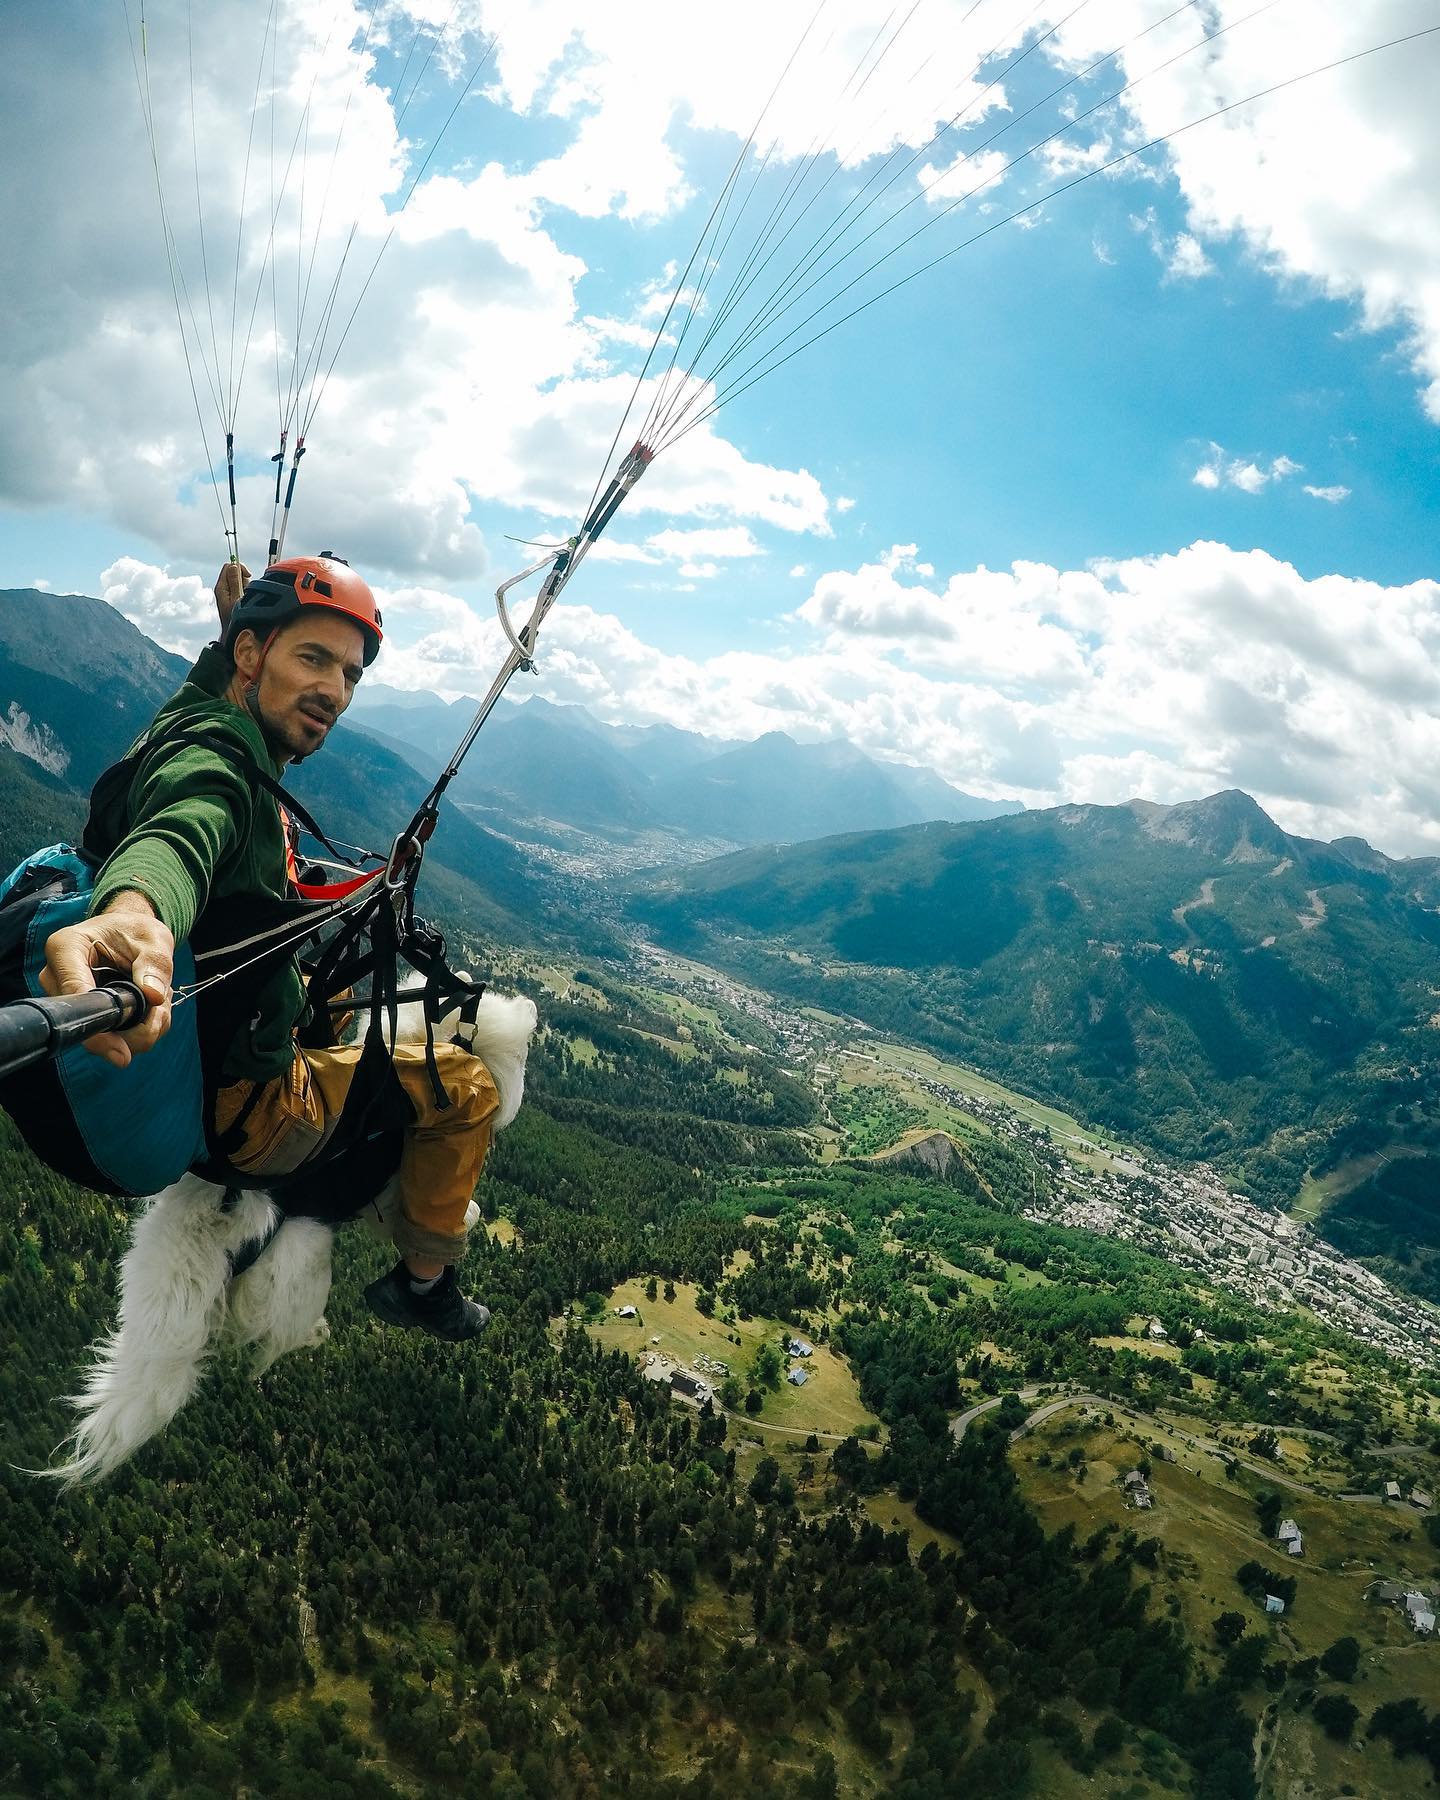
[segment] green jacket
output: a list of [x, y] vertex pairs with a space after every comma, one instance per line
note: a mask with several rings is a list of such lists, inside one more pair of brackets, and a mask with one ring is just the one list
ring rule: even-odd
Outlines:
[[[128, 788], [91, 816], [100, 844], [115, 846], [98, 873], [90, 912], [100, 912], [121, 890], [144, 893], [179, 943], [185, 939], [209, 899], [244, 895], [282, 897], [289, 891], [285, 839], [276, 800], [249, 780], [243, 768], [215, 751], [193, 746], [167, 754], [144, 755]], [[173, 731], [198, 729], [233, 740], [257, 766], [279, 778], [284, 766], [276, 764], [254, 719], [225, 696], [232, 669], [218, 647], [210, 645], [202, 653], [177, 693], [163, 706], [131, 751], [162, 743]], [[265, 1081], [284, 1073], [293, 1061], [293, 1030], [305, 1007], [305, 991], [298, 965], [293, 957], [256, 990], [250, 1024], [238, 1034], [221, 1067], [223, 1081]]]

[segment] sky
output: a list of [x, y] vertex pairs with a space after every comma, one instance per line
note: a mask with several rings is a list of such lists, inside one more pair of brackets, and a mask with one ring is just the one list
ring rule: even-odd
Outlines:
[[166, 647], [192, 651], [211, 634], [209, 585], [228, 548], [224, 429], [235, 430], [240, 555], [258, 568], [271, 532], [278, 433], [308, 418], [286, 550], [338, 549], [373, 581], [388, 630], [370, 682], [451, 696], [483, 692], [502, 655], [492, 590], [576, 527], [599, 480], [657, 409], [691, 430], [661, 450], [550, 616], [525, 693], [724, 736], [842, 737], [982, 794], [1026, 803], [1176, 801], [1242, 786], [1293, 832], [1360, 835], [1394, 855], [1440, 853], [1440, 33], [1360, 54], [1440, 25], [1438, 0], [1067, 0], [1057, 8], [1014, 0], [733, 0], [724, 8], [557, 0], [152, 0], [117, 2], [1, 0], [0, 154], [19, 175], [0, 197], [0, 585], [100, 594]]

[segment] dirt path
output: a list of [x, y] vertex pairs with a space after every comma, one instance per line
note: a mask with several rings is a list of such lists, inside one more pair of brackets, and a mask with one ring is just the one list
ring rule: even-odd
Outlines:
[[730, 1412], [726, 1415], [745, 1428], [792, 1436], [807, 1438], [813, 1435], [818, 1439], [832, 1441], [838, 1443], [846, 1441], [846, 1434], [839, 1434], [799, 1427], [788, 1427], [765, 1423], [742, 1412]]
[[1194, 930], [1187, 924], [1187, 915], [1193, 909], [1212, 906], [1214, 902], [1215, 877], [1209, 877], [1202, 882], [1199, 894], [1194, 898], [1172, 909], [1172, 920], [1189, 930]]

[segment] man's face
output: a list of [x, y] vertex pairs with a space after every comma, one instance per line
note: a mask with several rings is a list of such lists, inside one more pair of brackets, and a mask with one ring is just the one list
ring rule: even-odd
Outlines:
[[242, 685], [248, 688], [260, 670], [255, 703], [262, 729], [275, 754], [297, 762], [314, 753], [323, 743], [332, 724], [347, 707], [363, 671], [364, 636], [360, 628], [340, 614], [323, 607], [306, 607], [279, 632], [262, 658], [262, 645], [250, 633], [242, 633], [235, 646], [236, 669]]

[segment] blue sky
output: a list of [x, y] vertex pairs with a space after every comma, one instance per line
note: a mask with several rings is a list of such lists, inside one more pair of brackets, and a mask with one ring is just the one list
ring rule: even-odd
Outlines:
[[[1026, 799], [1181, 799], [1240, 779], [1295, 829], [1362, 830], [1388, 847], [1440, 847], [1428, 783], [1434, 697], [1404, 688], [1433, 648], [1440, 354], [1440, 130], [1432, 116], [1440, 37], [1329, 74], [1080, 187], [910, 284], [763, 382], [650, 474], [611, 532], [629, 558], [590, 561], [555, 619], [538, 689], [613, 717], [666, 718], [714, 731], [846, 735], [978, 790]], [[456, 119], [366, 301], [312, 432], [291, 547], [314, 531], [355, 555], [385, 591], [393, 635], [379, 679], [453, 694], [481, 686], [496, 648], [488, 591], [529, 555], [506, 540], [572, 529], [655, 312], [646, 298], [688, 253], [761, 94], [812, 8], [742, 6], [724, 39], [711, 16], [641, 5], [619, 18], [537, 0], [456, 15], [501, 34], [492, 66]], [[43, 100], [94, 15], [76, 1], [17, 19], [7, 120], [30, 180], [6, 205], [12, 272], [50, 270], [53, 305], [26, 304], [6, 348], [9, 402], [0, 402], [0, 583], [103, 593], [162, 640], [184, 648], [204, 630], [204, 585], [224, 548], [184, 377], [121, 19], [107, 19], [63, 121]], [[1071, 110], [1154, 68], [1132, 95], [972, 199], [894, 264], [900, 274], [1087, 165], [1282, 77], [1435, 22], [1423, 0], [1370, 0], [1296, 34], [1293, 0], [1252, 24], [1226, 0], [1165, 23], [1162, 0], [1097, 0], [1040, 50], [1019, 6], [925, 0], [856, 105], [841, 94], [890, 9], [831, 0], [776, 111], [781, 178], [817, 128], [837, 144], [924, 144], [939, 102], [992, 44], [971, 148], [1107, 48], [1131, 45], [1101, 76], [1069, 86]], [[327, 29], [356, 29], [311, 106], [312, 188], [336, 183], [323, 273], [354, 216], [367, 258], [416, 158], [397, 146], [393, 77], [429, 0], [378, 8], [372, 65], [361, 52], [368, 8], [342, 0], [296, 0], [278, 9], [291, 91], [266, 77], [244, 239], [244, 292], [262, 265], [270, 113], [282, 144], [301, 103], [304, 53]], [[236, 3], [208, 9], [200, 27], [196, 170], [182, 100], [162, 115], [160, 148], [183, 264], [199, 280], [187, 206], [199, 178], [215, 244], [231, 242], [251, 88], [264, 11]], [[258, 494], [273, 438], [275, 345], [261, 341], [241, 409], [241, 468], [252, 472], [241, 547], [254, 556], [269, 520]], [[449, 108], [481, 38], [446, 39], [404, 130], [423, 144]], [[148, 7], [154, 77], [181, 80], [184, 7], [160, 0]], [[1059, 99], [996, 141], [1010, 155], [1061, 121]], [[815, 222], [877, 165], [860, 155], [815, 208]], [[1231, 25], [1203, 56], [1183, 54], [1205, 26]], [[921, 159], [942, 171], [954, 137]]]

